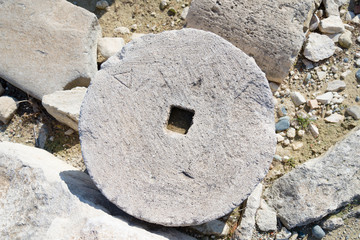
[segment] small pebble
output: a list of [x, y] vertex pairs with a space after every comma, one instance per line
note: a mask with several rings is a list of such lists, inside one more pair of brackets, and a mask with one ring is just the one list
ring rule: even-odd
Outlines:
[[356, 102], [360, 102], [360, 97], [358, 96], [356, 96], [355, 100]]
[[313, 227], [312, 230], [312, 234], [315, 238], [320, 239], [321, 239], [326, 235], [322, 228], [318, 225], [317, 225]]
[[355, 76], [358, 82], [359, 81], [360, 83], [360, 70], [358, 70], [355, 75]]
[[348, 64], [349, 60], [348, 58], [344, 58], [343, 60], [346, 64], [347, 62]]
[[105, 0], [100, 0], [102, 1], [98, 1], [96, 4], [96, 8], [103, 10], [107, 8], [108, 6], [109, 8], [109, 5], [107, 1]]

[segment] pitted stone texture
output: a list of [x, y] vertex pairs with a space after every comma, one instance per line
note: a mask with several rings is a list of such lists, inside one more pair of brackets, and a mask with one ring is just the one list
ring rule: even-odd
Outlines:
[[343, 140], [337, 144], [324, 155], [318, 158], [310, 160], [290, 172], [277, 180], [274, 183], [265, 193], [269, 204], [275, 208], [282, 223], [289, 229], [307, 224], [319, 220], [360, 196], [360, 150], [360, 127], [353, 131]]
[[[155, 35], [146, 35], [129, 43], [116, 55], [103, 64], [103, 69], [98, 72], [84, 99], [81, 112], [79, 127], [84, 160], [91, 176], [106, 197], [128, 213], [141, 219], [158, 224], [172, 226], [198, 225], [218, 218], [228, 213], [246, 199], [268, 170], [276, 146], [272, 96], [265, 74], [258, 68], [254, 60], [225, 40], [212, 33], [191, 29], [185, 29], [178, 31], [170, 31]], [[194, 111], [193, 123], [186, 135], [170, 131], [166, 128], [171, 106], [177, 106]]]
[[125, 215], [114, 206], [100, 193], [87, 174], [77, 170], [44, 150], [10, 142], [0, 142], [0, 239], [61, 239], [65, 240], [72, 239], [101, 240], [117, 239], [128, 240], [164, 240], [169, 239], [184, 240], [194, 240], [194, 239], [176, 231], [163, 229], [154, 233], [146, 231], [143, 226], [134, 226], [134, 221], [128, 221], [125, 216], [112, 217], [107, 211], [113, 209], [112, 213]]
[[0, 56], [0, 77], [33, 96], [40, 99], [45, 95], [59, 90], [70, 89], [76, 86], [87, 86], [97, 70], [97, 39], [101, 32], [96, 16], [91, 13], [64, 0], [55, 1], [51, 0], [9, 0], [0, 2]]
[[304, 56], [308, 59], [315, 62], [331, 57], [335, 52], [335, 45], [333, 41], [327, 36], [325, 35], [321, 35], [317, 33], [311, 33], [309, 36], [304, 49]]
[[220, 1], [212, 0], [197, 0], [192, 2], [187, 17], [187, 26], [194, 28], [211, 31], [223, 37], [245, 52], [248, 55], [253, 56], [260, 68], [266, 73], [266, 77], [271, 81], [280, 82], [288, 75], [289, 70], [302, 47], [305, 37], [303, 30], [305, 22], [312, 17], [312, 11], [315, 7], [313, 0], [296, 1], [284, 0], [276, 0], [271, 2], [260, 0], [243, 1], [237, 0], [224, 0]]

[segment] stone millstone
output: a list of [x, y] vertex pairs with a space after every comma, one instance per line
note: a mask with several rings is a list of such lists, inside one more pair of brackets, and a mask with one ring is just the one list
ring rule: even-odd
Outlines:
[[146, 35], [127, 44], [120, 53], [110, 58], [96, 75], [85, 96], [80, 117], [79, 128], [84, 160], [91, 177], [105, 196], [124, 211], [143, 220], [167, 226], [177, 226], [196, 225], [218, 218], [228, 213], [246, 199], [267, 172], [275, 150], [275, 136], [272, 95], [264, 73], [259, 69], [254, 60], [225, 40], [212, 33], [191, 29], [185, 29], [178, 31], [170, 31], [155, 35]]
[[298, 54], [302, 47], [305, 37], [303, 29], [307, 27], [315, 9], [314, 0], [293, 1], [275, 0], [270, 1], [258, 0], [224, 0], [220, 1], [212, 0], [197, 0], [192, 2], [186, 19], [188, 27], [211, 31], [223, 37], [245, 52], [248, 55], [253, 56], [260, 68], [265, 72], [268, 79], [275, 82], [281, 82], [286, 77]]

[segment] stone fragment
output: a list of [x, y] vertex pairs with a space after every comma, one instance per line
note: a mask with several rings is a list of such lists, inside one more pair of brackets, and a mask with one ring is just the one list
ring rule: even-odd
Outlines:
[[322, 20], [321, 21], [319, 27], [319, 28], [322, 33], [330, 34], [341, 33], [345, 31], [345, 28], [340, 16], [329, 16], [329, 17]]
[[336, 113], [333, 114], [329, 116], [324, 119], [326, 121], [324, 122], [331, 123], [336, 123], [344, 120], [344, 116], [340, 114]]
[[[146, 231], [140, 227], [131, 226], [134, 220], [126, 221], [123, 213], [112, 205], [98, 190], [88, 175], [68, 165], [45, 150], [14, 143], [0, 142], [0, 170], [1, 188], [0, 201], [1, 205], [0, 212], [0, 239], [7, 239], [26, 239], [120, 239], [128, 240], [137, 239], [152, 239], [161, 240], [166, 239], [166, 232], [156, 234]], [[177, 232], [172, 239], [194, 239]], [[109, 213], [118, 214], [119, 218], [112, 217]]]
[[222, 221], [218, 220], [214, 220], [197, 226], [193, 226], [190, 228], [204, 235], [212, 235], [217, 236], [219, 237], [228, 235], [230, 231], [230, 229], [229, 225]]
[[315, 99], [311, 100], [310, 99], [307, 103], [307, 104], [310, 108], [311, 109], [315, 109], [319, 108], [318, 101]]
[[312, 0], [297, 1], [290, 4], [284, 4], [279, 1], [275, 1], [274, 4], [269, 4], [265, 1], [260, 0], [246, 1], [220, 1], [198, 0], [191, 3], [190, 9], [187, 18], [187, 27], [196, 28], [214, 32], [228, 40], [247, 54], [254, 57], [260, 68], [265, 72], [268, 80], [280, 83], [286, 77], [298, 54], [302, 47], [305, 37], [303, 30], [304, 25], [308, 26], [305, 22], [310, 21], [315, 8]]
[[359, 24], [360, 22], [360, 14], [357, 15], [350, 21], [356, 24]]
[[346, 79], [347, 76], [353, 72], [351, 70], [347, 70], [341, 74], [340, 77], [342, 79]]
[[309, 130], [312, 134], [314, 138], [317, 138], [319, 135], [319, 131], [316, 125], [311, 123], [310, 123], [308, 127]]
[[101, 9], [99, 10], [103, 10], [107, 8], [108, 6], [109, 8], [109, 3], [105, 0], [101, 0], [96, 3], [96, 8]]
[[5, 96], [1, 96], [0, 99], [0, 120], [3, 124], [7, 124], [11, 119], [14, 115], [17, 109], [17, 105], [15, 100], [11, 97]]
[[305, 46], [304, 52], [304, 56], [308, 59], [315, 62], [328, 58], [334, 54], [335, 52], [335, 45], [334, 43], [329, 37], [325, 35], [321, 35], [317, 33], [311, 33], [309, 36]]
[[360, 166], [360, 128], [357, 128], [338, 143], [324, 155], [318, 158], [312, 159], [297, 167], [287, 174], [276, 180], [273, 184], [265, 193], [266, 198], [271, 206], [275, 208], [282, 223], [289, 229], [299, 226], [305, 225], [321, 219], [325, 216], [335, 211], [339, 208], [349, 203], [359, 195], [360, 183], [360, 174], [359, 170]]
[[47, 125], [45, 124], [41, 124], [37, 135], [38, 135], [37, 139], [35, 141], [35, 147], [37, 147], [43, 149], [45, 148], [46, 141], [48, 137], [49, 133], [49, 129]]
[[281, 117], [278, 122], [277, 122], [275, 126], [276, 132], [278, 132], [283, 131], [289, 128], [290, 126], [290, 118], [287, 116], [283, 117]]
[[276, 134], [277, 143], [283, 142], [285, 138], [279, 134]]
[[260, 231], [267, 232], [276, 230], [277, 226], [277, 223], [276, 212], [270, 209], [260, 209], [257, 211], [256, 218], [256, 224]]
[[329, 104], [333, 98], [333, 93], [331, 92], [327, 92], [327, 93], [317, 96], [316, 99], [317, 101], [323, 104]]
[[300, 92], [292, 92], [291, 91], [290, 96], [295, 106], [299, 106], [305, 103], [306, 103], [306, 99], [304, 98]]
[[280, 84], [273, 82], [269, 82], [269, 87], [270, 85], [271, 90], [273, 93], [277, 91], [280, 85]]
[[124, 35], [130, 34], [131, 33], [129, 29], [130, 28], [125, 27], [121, 26], [123, 27], [118, 27], [114, 29], [114, 33], [118, 33]]
[[7, 0], [0, 5], [0, 51], [1, 55], [0, 62], [0, 77], [34, 97], [41, 100], [43, 96], [60, 90], [69, 89], [78, 86], [88, 86], [91, 79], [97, 71], [97, 39], [101, 34], [101, 30], [95, 15], [64, 0], [55, 1], [49, 0]]
[[329, 16], [340, 16], [339, 9], [340, 6], [337, 4], [335, 0], [324, 0], [323, 3], [325, 7], [326, 15]]
[[317, 239], [322, 239], [326, 235], [322, 228], [318, 225], [317, 225], [313, 227], [312, 230], [312, 235]]
[[180, 16], [181, 19], [184, 20], [185, 20], [187, 16], [189, 11], [189, 7], [185, 7], [182, 12]]
[[45, 95], [42, 100], [42, 104], [50, 115], [51, 115], [60, 122], [65, 124], [78, 132], [78, 124], [81, 104], [85, 95], [87, 89], [83, 87], [77, 87], [70, 90], [62, 91], [58, 91], [48, 95]]
[[298, 130], [297, 134], [299, 137], [303, 137], [305, 134], [305, 130], [299, 129], [301, 130]]
[[123, 38], [116, 38], [107, 37], [103, 38], [100, 38], [98, 42], [98, 50], [102, 56], [106, 59], [114, 55], [122, 49], [125, 44], [125, 42]]
[[1, 84], [0, 82], [0, 97], [5, 91], [5, 90]]
[[339, 39], [339, 43], [341, 47], [346, 48], [350, 48], [350, 47], [352, 44], [352, 35], [351, 31], [347, 30], [346, 30], [340, 35]]
[[286, 134], [288, 138], [295, 138], [296, 134], [296, 129], [291, 127], [291, 128], [288, 129]]
[[360, 118], [360, 106], [354, 105], [356, 106], [352, 106], [346, 109], [346, 113], [351, 116], [356, 120], [359, 120]]
[[324, 71], [317, 71], [317, 75], [320, 81], [325, 79], [326, 77], [326, 72]]
[[292, 145], [292, 149], [295, 151], [297, 151], [303, 147], [303, 143], [301, 142], [294, 142]]
[[323, 229], [331, 231], [336, 229], [344, 225], [344, 222], [342, 218], [340, 217], [332, 217], [326, 220], [326, 221], [322, 223], [322, 227]]
[[291, 237], [292, 233], [284, 227], [283, 227], [280, 232], [276, 234], [276, 238], [274, 239], [279, 240], [287, 240]]
[[246, 203], [246, 207], [242, 216], [240, 224], [237, 228], [236, 232], [235, 233], [235, 239], [238, 240], [250, 240], [252, 239], [252, 235], [255, 228], [255, 218], [256, 212], [259, 208], [263, 185], [260, 182], [258, 185], [248, 198]]
[[[185, 29], [178, 31], [169, 31], [154, 35], [148, 34], [125, 45], [121, 53], [110, 58], [105, 62], [87, 92], [82, 106], [80, 122], [80, 136], [84, 160], [91, 176], [107, 198], [130, 214], [147, 221], [163, 225], [174, 226], [197, 225], [213, 220], [225, 215], [244, 201], [265, 175], [271, 163], [276, 144], [273, 102], [271, 92], [264, 73], [257, 67], [255, 61], [230, 43], [215, 34], [193, 29]], [[223, 148], [230, 143], [233, 147]], [[246, 168], [236, 167], [246, 164]], [[250, 147], [253, 151], [244, 151]], [[244, 183], [239, 187], [238, 182]], [[215, 166], [222, 164], [221, 168]]]
[[335, 81], [328, 82], [328, 83], [327, 87], [326, 92], [338, 92], [344, 90], [346, 88], [346, 84], [345, 81], [337, 80], [333, 80]]

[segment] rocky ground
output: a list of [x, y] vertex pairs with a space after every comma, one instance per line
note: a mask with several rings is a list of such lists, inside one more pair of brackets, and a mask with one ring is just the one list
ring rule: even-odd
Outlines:
[[[338, 47], [334, 55], [327, 59], [314, 63], [308, 62], [304, 56], [300, 55], [289, 75], [280, 86], [272, 85], [276, 107], [275, 114], [277, 123], [283, 116], [289, 116], [287, 120], [290, 126], [278, 131], [278, 142], [276, 154], [270, 170], [264, 181], [265, 188], [269, 186], [277, 179], [293, 169], [298, 165], [323, 154], [332, 146], [343, 138], [345, 134], [360, 124], [360, 120], [356, 119], [345, 112], [350, 106], [360, 106], [360, 82], [355, 76], [360, 66], [360, 53], [359, 24], [346, 20], [347, 4], [342, 9], [342, 18], [352, 33], [351, 39], [352, 43], [349, 48]], [[86, 170], [82, 159], [78, 133], [67, 126], [60, 123], [47, 113], [40, 102], [5, 81], [0, 80], [1, 85], [5, 88], [3, 95], [14, 97], [17, 101], [18, 110], [8, 124], [0, 124], [0, 141], [8, 141], [20, 143], [31, 146], [41, 147], [80, 170]], [[69, 1], [84, 7], [96, 14], [102, 28], [103, 37], [122, 37], [126, 42], [130, 41], [134, 33], [157, 33], [167, 30], [183, 28], [185, 24], [183, 12], [191, 2], [180, 0], [172, 0], [160, 6], [160, 1], [130, 0], [124, 1], [108, 1], [109, 5], [103, 9], [97, 8], [85, 1]], [[359, 202], [355, 201], [338, 211], [335, 215], [344, 219], [344, 224], [340, 227], [327, 233], [323, 239], [360, 239], [360, 224], [358, 216], [353, 214], [359, 207]], [[186, 228], [181, 230], [201, 239], [217, 238], [226, 239], [231, 239], [239, 221], [244, 206], [240, 206], [229, 216], [221, 219], [228, 222], [230, 226], [225, 236], [219, 237], [210, 232], [210, 236], [205, 236], [203, 229], [198, 231]], [[347, 86], [331, 91], [336, 95], [333, 101], [328, 104], [322, 104], [318, 101], [307, 104], [308, 100], [313, 100], [326, 93], [330, 82], [341, 79]], [[306, 239], [315, 239], [311, 233], [312, 227], [321, 222], [317, 222], [308, 226], [295, 229], [299, 238]], [[254, 231], [253, 239], [276, 239], [277, 230], [266, 232]], [[306, 101], [298, 106], [294, 104], [300, 96], [294, 96], [294, 92], [298, 92]], [[280, 231], [283, 226], [279, 221], [276, 229]], [[104, 61], [103, 57], [98, 55], [99, 62]], [[328, 119], [332, 115], [336, 120]]]

